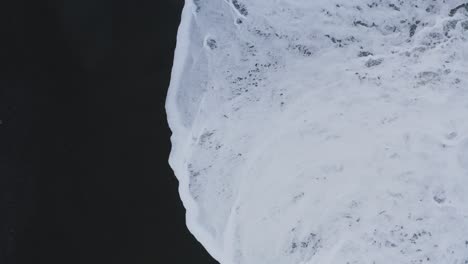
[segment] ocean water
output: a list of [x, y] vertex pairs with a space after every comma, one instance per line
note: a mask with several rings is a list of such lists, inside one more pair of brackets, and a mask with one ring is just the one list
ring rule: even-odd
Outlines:
[[368, 263], [468, 263], [468, 41], [468, 11], [463, 1], [393, 0], [310, 1], [306, 0], [187, 0], [184, 7], [166, 106], [172, 137], [171, 165], [180, 183], [179, 192], [187, 211], [187, 226], [212, 256], [223, 264]]

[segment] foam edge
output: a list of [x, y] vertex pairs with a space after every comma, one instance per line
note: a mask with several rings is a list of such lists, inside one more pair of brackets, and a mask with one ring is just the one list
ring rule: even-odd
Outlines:
[[199, 210], [198, 206], [189, 192], [189, 186], [190, 176], [184, 158], [189, 152], [188, 147], [190, 143], [191, 131], [184, 127], [180, 117], [181, 115], [177, 107], [177, 94], [181, 86], [181, 78], [186, 74], [187, 64], [187, 60], [190, 55], [190, 36], [192, 28], [195, 24], [193, 11], [195, 6], [192, 0], [186, 0], [182, 11], [181, 20], [178, 30], [170, 83], [167, 94], [165, 107], [168, 123], [172, 133], [171, 138], [171, 151], [169, 157], [169, 163], [177, 178], [179, 183], [178, 191], [184, 207], [186, 210], [186, 224], [189, 230], [194, 236], [204, 247], [211, 256], [221, 263], [225, 263], [222, 249], [202, 226], [197, 220], [199, 215]]

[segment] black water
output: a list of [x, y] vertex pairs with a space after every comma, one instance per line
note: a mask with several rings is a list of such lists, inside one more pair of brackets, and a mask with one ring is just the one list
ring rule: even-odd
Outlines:
[[0, 263], [60, 263], [64, 264], [167, 263], [216, 263], [189, 233], [185, 225], [184, 211], [177, 192], [177, 181], [167, 163], [170, 146], [169, 138], [170, 134], [165, 118], [164, 103], [169, 81], [177, 28], [183, 2], [174, 0], [110, 1], [89, 0], [69, 1], [38, 1], [24, 2], [15, 0], [0, 2], [0, 236]]

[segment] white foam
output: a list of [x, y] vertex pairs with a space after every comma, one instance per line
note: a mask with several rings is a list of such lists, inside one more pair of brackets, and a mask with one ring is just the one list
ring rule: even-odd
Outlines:
[[173, 133], [170, 163], [180, 183], [179, 191], [187, 211], [187, 224], [190, 230], [212, 255], [223, 264], [328, 263], [465, 263], [468, 259], [467, 153], [468, 131], [468, 51], [468, 17], [462, 7], [451, 17], [449, 12], [463, 1], [422, 1], [359, 0], [345, 1], [270, 0], [199, 0], [186, 1], [178, 34], [173, 70], [166, 106], [169, 124]]

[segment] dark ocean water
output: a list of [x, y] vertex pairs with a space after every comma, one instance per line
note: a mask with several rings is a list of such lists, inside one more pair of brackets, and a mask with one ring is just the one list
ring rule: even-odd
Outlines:
[[186, 229], [184, 211], [177, 192], [177, 181], [167, 163], [170, 146], [164, 103], [169, 81], [176, 35], [183, 1], [170, 0], [114, 1], [81, 0], [77, 1], [7, 1], [1, 3], [0, 82], [0, 263], [60, 263], [64, 264], [121, 263], [137, 264], [142, 263], [216, 263]]

